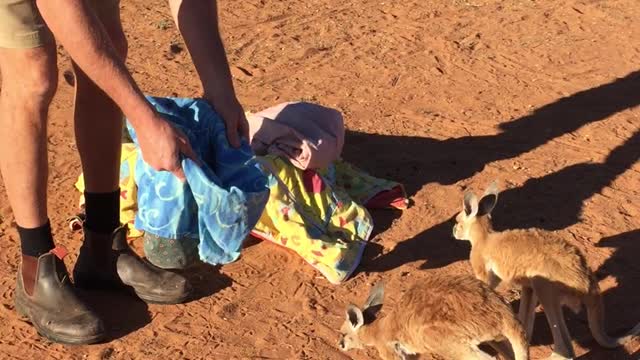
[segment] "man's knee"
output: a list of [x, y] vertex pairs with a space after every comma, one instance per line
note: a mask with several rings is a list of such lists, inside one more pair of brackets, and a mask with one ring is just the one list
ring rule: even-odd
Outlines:
[[24, 102], [33, 102], [48, 106], [56, 91], [57, 87], [57, 70], [55, 45], [48, 45], [48, 46], [29, 49], [21, 49], [3, 50], [0, 66], [2, 71], [3, 81], [3, 88], [7, 90], [7, 96], [14, 96]]
[[40, 53], [30, 57], [28, 61], [32, 65], [29, 66], [32, 70], [31, 74], [27, 76], [29, 84], [28, 85], [28, 89], [30, 96], [36, 97], [44, 100], [49, 103], [56, 92], [58, 80], [58, 72], [56, 60], [56, 56], [45, 52], [40, 52]]

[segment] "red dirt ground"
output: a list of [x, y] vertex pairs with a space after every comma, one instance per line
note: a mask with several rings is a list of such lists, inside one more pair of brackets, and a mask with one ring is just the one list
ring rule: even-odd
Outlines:
[[[459, 209], [462, 189], [471, 187], [479, 191], [495, 178], [505, 187], [494, 217], [498, 228], [533, 226], [566, 231], [568, 238], [585, 252], [605, 291], [609, 333], [620, 334], [640, 320], [640, 164], [640, 4], [635, 0], [517, 0], [387, 1], [325, 0], [307, 1], [223, 0], [219, 3], [222, 27], [240, 98], [247, 110], [258, 110], [282, 101], [304, 99], [335, 107], [344, 113], [349, 131], [344, 157], [373, 174], [404, 182], [416, 205], [403, 213], [375, 211], [377, 230], [358, 274], [341, 286], [333, 286], [295, 255], [270, 243], [258, 242], [245, 249], [239, 262], [217, 269], [203, 267], [191, 274], [200, 299], [178, 306], [147, 305], [122, 296], [100, 295], [95, 300], [113, 332], [111, 342], [93, 346], [67, 347], [49, 343], [15, 315], [12, 301], [19, 250], [11, 212], [3, 190], [0, 194], [0, 238], [5, 248], [0, 254], [0, 358], [26, 359], [375, 359], [374, 351], [343, 354], [336, 348], [337, 334], [347, 302], [362, 302], [372, 283], [384, 278], [390, 303], [409, 285], [429, 273], [470, 273], [467, 245], [452, 240], [450, 218]], [[130, 69], [145, 91], [153, 95], [196, 96], [201, 89], [187, 52], [171, 53], [170, 44], [182, 44], [163, 0], [124, 0], [121, 8], [130, 43]], [[50, 114], [50, 212], [57, 240], [75, 253], [81, 238], [67, 230], [64, 219], [75, 212], [78, 195], [72, 186], [80, 169], [72, 134], [72, 88], [62, 81]], [[579, 359], [607, 360], [640, 358], [640, 340], [612, 352], [601, 349], [589, 334], [584, 314], [567, 316]], [[540, 313], [532, 347], [533, 360], [550, 355], [551, 335]], [[60, 70], [70, 69], [68, 59], [61, 50]], [[66, 263], [70, 268], [76, 258], [70, 255]]]

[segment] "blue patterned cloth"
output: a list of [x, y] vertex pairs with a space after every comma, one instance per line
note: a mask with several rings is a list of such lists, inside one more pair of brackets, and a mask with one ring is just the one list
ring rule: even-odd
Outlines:
[[[182, 163], [187, 181], [183, 184], [172, 173], [155, 171], [139, 157], [136, 164], [135, 179], [138, 189], [138, 211], [135, 222], [136, 228], [155, 235], [171, 239], [199, 238], [199, 256], [202, 261], [212, 264], [223, 264], [237, 260], [243, 242], [258, 221], [269, 197], [267, 182], [248, 143], [243, 139], [241, 148], [237, 149], [231, 147], [227, 140], [224, 121], [206, 101], [180, 98], [163, 98], [147, 97], [153, 106], [170, 122], [185, 133], [193, 149], [205, 165], [199, 166], [190, 159], [183, 158]], [[132, 139], [137, 145], [137, 137], [132, 127], [126, 123]]]

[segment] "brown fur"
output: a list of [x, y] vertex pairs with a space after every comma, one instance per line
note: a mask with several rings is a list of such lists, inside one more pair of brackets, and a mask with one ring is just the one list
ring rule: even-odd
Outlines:
[[627, 336], [615, 339], [608, 336], [604, 330], [604, 310], [597, 280], [587, 265], [585, 258], [577, 248], [566, 241], [559, 233], [533, 229], [496, 232], [492, 228], [490, 214], [497, 201], [498, 191], [493, 183], [478, 202], [476, 195], [465, 193], [462, 212], [457, 216], [454, 231], [454, 238], [462, 240], [469, 240], [472, 246], [470, 261], [476, 277], [494, 288], [501, 282], [522, 287], [523, 294], [519, 316], [529, 338], [533, 329], [533, 321], [536, 303], [538, 298], [543, 306], [554, 337], [554, 350], [556, 354], [566, 358], [571, 358], [575, 356], [568, 331], [564, 322], [561, 306], [568, 306], [577, 312], [583, 303], [587, 308], [590, 328], [594, 337], [602, 346], [610, 348], [619, 346], [640, 332], [640, 323]]
[[378, 349], [381, 359], [406, 359], [408, 355], [427, 353], [438, 354], [452, 360], [479, 359], [492, 359], [478, 348], [479, 343], [497, 342], [492, 344], [495, 348], [511, 359], [512, 351], [505, 343], [497, 343], [508, 339], [517, 360], [528, 360], [528, 346], [524, 331], [508, 305], [493, 291], [480, 281], [468, 276], [430, 276], [411, 288], [386, 315], [372, 321], [366, 317], [375, 304], [381, 304], [381, 288], [374, 288], [362, 311], [351, 304], [349, 309], [363, 313], [364, 324], [360, 327], [354, 319], [353, 312], [347, 311], [347, 319], [342, 327], [340, 345], [342, 350], [372, 346]]

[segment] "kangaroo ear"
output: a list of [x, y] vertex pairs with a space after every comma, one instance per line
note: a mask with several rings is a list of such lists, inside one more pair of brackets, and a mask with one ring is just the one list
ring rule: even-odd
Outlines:
[[382, 308], [384, 295], [384, 285], [381, 281], [372, 288], [363, 308], [364, 323], [368, 324], [372, 322], [376, 319], [378, 314]]
[[478, 200], [476, 196], [476, 195], [469, 191], [467, 191], [464, 195], [463, 204], [463, 208], [465, 213], [467, 217], [475, 217], [478, 212]]
[[376, 306], [380, 306], [383, 304], [384, 292], [384, 285], [381, 281], [372, 288], [368, 297], [364, 305], [364, 309]]
[[498, 197], [498, 189], [497, 182], [493, 181], [486, 190], [483, 196], [480, 200], [478, 206], [478, 212], [477, 216], [483, 216], [491, 213], [497, 203]]
[[346, 314], [347, 320], [348, 320], [351, 326], [354, 331], [359, 329], [364, 323], [364, 317], [362, 311], [356, 306], [352, 304], [351, 304], [347, 306]]

